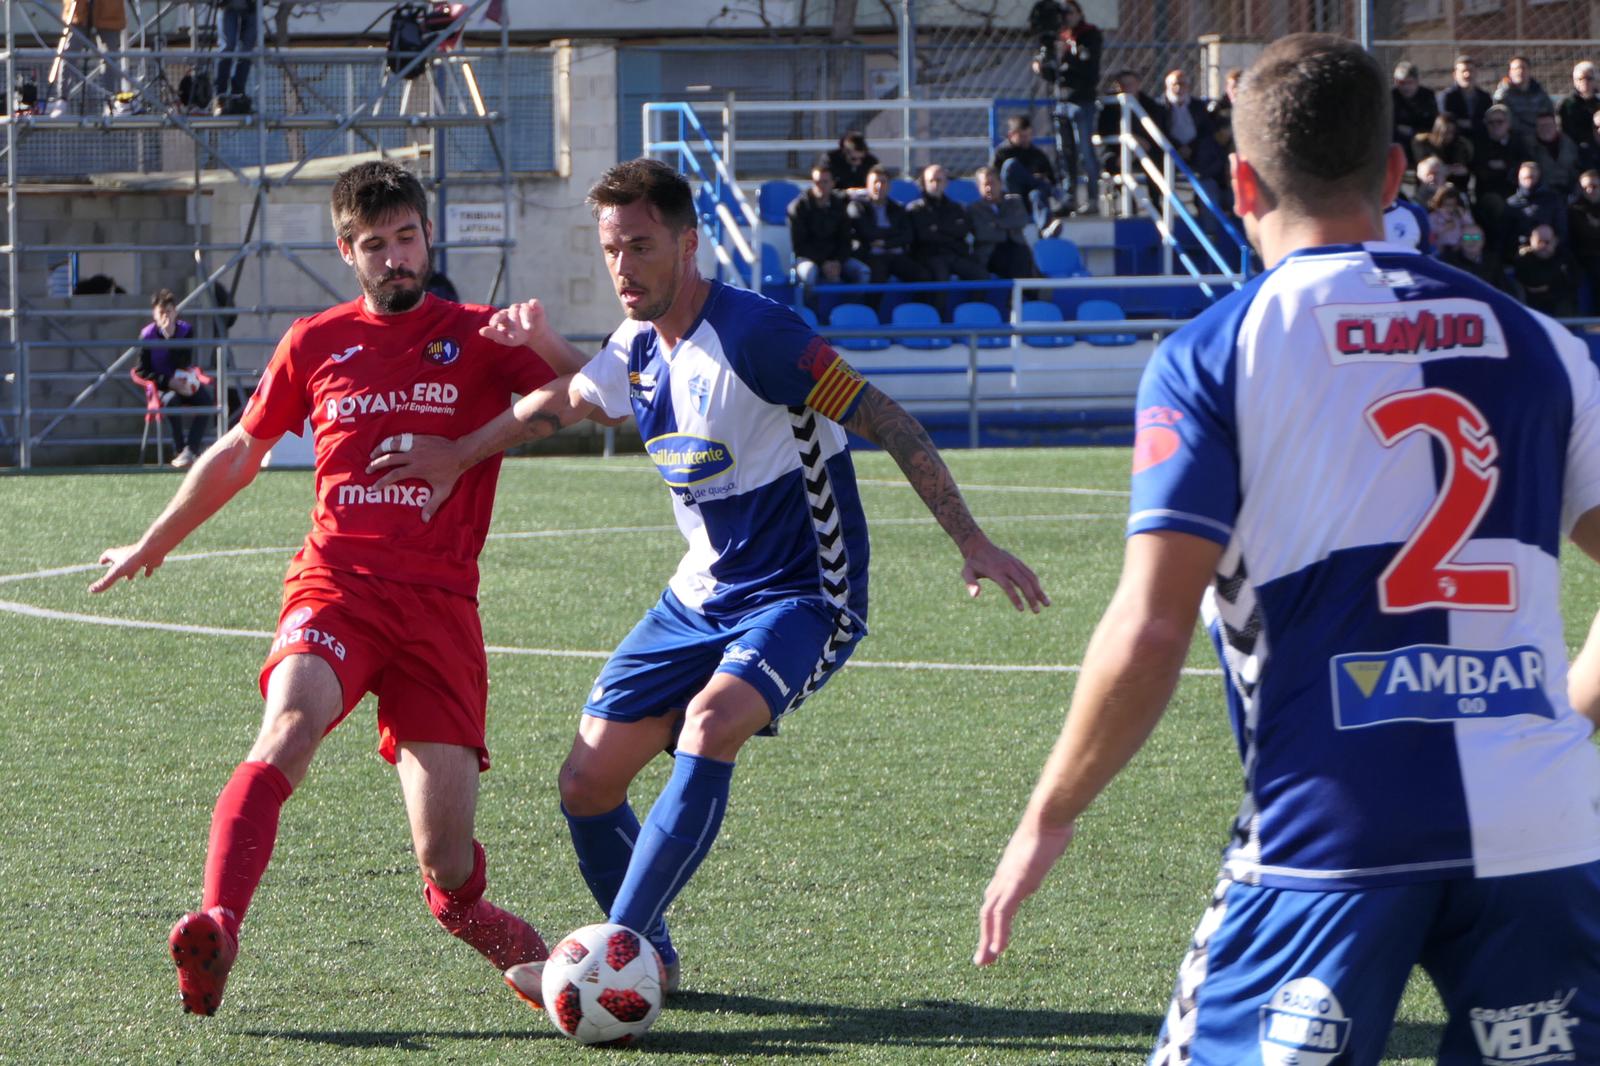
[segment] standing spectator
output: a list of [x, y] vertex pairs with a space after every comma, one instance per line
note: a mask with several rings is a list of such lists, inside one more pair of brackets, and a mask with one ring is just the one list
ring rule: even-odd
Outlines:
[[[196, 335], [192, 323], [177, 317], [176, 296], [170, 289], [160, 289], [152, 297], [152, 321], [141, 330], [136, 377], [153, 385], [161, 393], [164, 407], [215, 408], [215, 394], [201, 381], [194, 363], [198, 350], [187, 346], [173, 346], [162, 342], [190, 340]], [[175, 417], [169, 409], [165, 416], [172, 432], [174, 457], [169, 464], [179, 470], [192, 465], [203, 450], [203, 441], [209, 417], [199, 414], [186, 419]]]
[[1427, 158], [1437, 158], [1442, 162], [1447, 179], [1465, 191], [1470, 186], [1474, 149], [1471, 141], [1460, 135], [1455, 124], [1448, 116], [1436, 114], [1429, 128], [1416, 134], [1412, 141], [1412, 159], [1419, 164]]
[[1561, 97], [1557, 105], [1557, 112], [1562, 130], [1575, 144], [1582, 145], [1590, 139], [1593, 128], [1594, 115], [1600, 110], [1600, 76], [1595, 63], [1585, 60], [1576, 64], [1572, 73], [1573, 90]]
[[1537, 80], [1531, 76], [1527, 58], [1522, 56], [1513, 56], [1509, 61], [1506, 76], [1501, 80], [1494, 93], [1494, 101], [1508, 107], [1512, 115], [1513, 130], [1526, 140], [1533, 137], [1536, 117], [1542, 112], [1550, 109], [1551, 105], [1548, 95]]
[[1537, 226], [1548, 225], [1559, 239], [1564, 241], [1567, 233], [1566, 203], [1563, 197], [1544, 182], [1539, 165], [1531, 160], [1520, 165], [1517, 174], [1518, 189], [1506, 202], [1507, 227], [1505, 251], [1507, 255], [1514, 254], [1519, 246], [1526, 241]]
[[1591, 169], [1584, 172], [1579, 178], [1579, 191], [1568, 211], [1569, 247], [1583, 275], [1588, 304], [1581, 310], [1586, 314], [1600, 313], [1600, 170]]
[[845, 280], [858, 284], [870, 281], [871, 271], [866, 264], [852, 257], [852, 229], [846, 198], [835, 190], [833, 177], [825, 157], [819, 157], [811, 169], [811, 186], [788, 205], [787, 214], [796, 273], [808, 300], [819, 278], [830, 285]]
[[1531, 145], [1531, 159], [1539, 164], [1545, 183], [1565, 197], [1570, 197], [1576, 188], [1580, 169], [1576, 144], [1564, 134], [1554, 114], [1546, 110], [1536, 118], [1535, 135]]
[[948, 179], [945, 169], [939, 163], [924, 167], [919, 183], [923, 191], [922, 197], [910, 204], [907, 211], [912, 223], [914, 257], [928, 268], [934, 282], [945, 282], [953, 276], [966, 281], [987, 281], [989, 273], [973, 255], [971, 249], [972, 225], [965, 208], [945, 195]]
[[1035, 223], [1041, 231], [1048, 222], [1056, 195], [1057, 177], [1049, 156], [1033, 142], [1032, 120], [1027, 114], [1016, 114], [1008, 119], [1005, 143], [995, 150], [991, 162], [1007, 192], [1023, 197], [1031, 208]]
[[840, 190], [860, 189], [866, 187], [868, 171], [880, 164], [878, 158], [870, 152], [867, 142], [862, 132], [851, 129], [840, 137], [838, 147], [828, 153], [827, 162], [833, 177], [835, 187]]
[[1551, 225], [1541, 223], [1533, 228], [1529, 235], [1528, 242], [1519, 252], [1512, 270], [1523, 291], [1523, 300], [1529, 307], [1554, 317], [1570, 317], [1576, 314], [1577, 270]]
[[50, 88], [52, 99], [46, 110], [50, 118], [76, 111], [85, 115], [110, 111], [118, 83], [107, 57], [108, 53], [119, 50], [127, 37], [127, 16], [124, 0], [99, 0], [94, 4], [81, 0], [62, 0], [61, 19], [64, 27], [71, 27], [60, 48], [58, 62], [51, 67], [55, 77]]
[[1076, 188], [1081, 183], [1085, 185], [1087, 198], [1083, 210], [1091, 214], [1098, 210], [1098, 190], [1099, 168], [1092, 147], [1103, 52], [1103, 33], [1087, 21], [1077, 0], [1061, 0], [1061, 27], [1054, 41], [1047, 44], [1032, 67], [1042, 79], [1054, 83], [1057, 102], [1054, 115], [1064, 182], [1065, 201], [1060, 212], [1069, 214], [1076, 210]]
[[1484, 118], [1493, 103], [1490, 94], [1475, 85], [1475, 62], [1471, 56], [1463, 54], [1455, 58], [1452, 75], [1454, 84], [1440, 93], [1437, 110], [1448, 115], [1456, 122], [1459, 133], [1468, 138], [1477, 138], [1485, 134]]
[[1531, 155], [1524, 143], [1511, 129], [1511, 114], [1503, 105], [1492, 105], [1484, 117], [1486, 134], [1474, 144], [1473, 181], [1472, 192], [1478, 219], [1498, 247], [1504, 235], [1504, 216], [1506, 202], [1516, 191], [1518, 165]]
[[1028, 211], [1020, 196], [1006, 192], [994, 167], [982, 166], [974, 174], [981, 198], [966, 207], [974, 238], [973, 257], [989, 271], [1002, 278], [1037, 277], [1037, 268], [1024, 232], [1029, 220]]
[[1414, 165], [1418, 160], [1413, 147], [1414, 139], [1435, 128], [1434, 121], [1439, 115], [1438, 101], [1432, 91], [1420, 86], [1418, 66], [1411, 61], [1402, 61], [1394, 68], [1391, 94], [1393, 109], [1394, 140], [1408, 152], [1408, 162]]
[[1447, 184], [1426, 200], [1429, 210], [1429, 233], [1435, 255], [1442, 255], [1445, 250], [1458, 246], [1467, 227], [1475, 225], [1461, 193], [1455, 186]]
[[250, 114], [254, 106], [246, 90], [252, 63], [251, 54], [257, 49], [258, 35], [257, 0], [220, 0], [217, 5], [217, 35], [219, 56], [215, 82], [216, 98], [212, 107], [216, 114]]
[[855, 257], [869, 266], [871, 283], [882, 284], [892, 277], [902, 282], [920, 282], [929, 280], [929, 270], [909, 254], [915, 237], [907, 210], [888, 196], [889, 179], [886, 169], [878, 165], [871, 168], [866, 177], [866, 197], [849, 202], [848, 210], [852, 225]]

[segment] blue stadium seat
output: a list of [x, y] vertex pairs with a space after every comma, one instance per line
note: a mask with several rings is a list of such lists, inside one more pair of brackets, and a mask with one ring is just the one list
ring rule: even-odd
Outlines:
[[788, 222], [786, 212], [790, 203], [804, 191], [796, 183], [778, 179], [765, 182], [759, 188], [757, 198], [757, 210], [762, 222], [772, 225], [784, 225]]
[[[1005, 322], [996, 306], [990, 303], [973, 301], [959, 304], [954, 308], [951, 322], [957, 324], [979, 326], [1001, 326]], [[1010, 341], [1008, 337], [997, 335], [977, 337], [978, 348], [999, 348], [1009, 346]]]
[[[874, 328], [880, 325], [877, 313], [867, 305], [852, 303], [842, 303], [834, 306], [829, 315], [829, 326], [844, 328]], [[832, 340], [837, 347], [856, 351], [873, 351], [888, 348], [891, 342], [886, 338], [842, 337]]]
[[1073, 241], [1065, 238], [1040, 238], [1033, 246], [1035, 260], [1043, 276], [1055, 278], [1065, 278], [1090, 276], [1089, 271], [1085, 268], [1079, 248]]
[[922, 197], [922, 190], [915, 182], [907, 179], [897, 178], [890, 181], [888, 194], [891, 199], [902, 205], [906, 205]]
[[967, 178], [956, 178], [950, 180], [946, 189], [946, 196], [959, 204], [968, 205], [975, 202], [981, 197], [975, 181]]
[[809, 307], [802, 304], [794, 304], [792, 309], [808, 326], [815, 330], [819, 328], [819, 320], [817, 314]]
[[[1020, 310], [1020, 321], [1025, 322], [1062, 322], [1063, 318], [1060, 308], [1051, 302], [1034, 300], [1022, 302]], [[1051, 335], [1051, 334], [1023, 336], [1023, 343], [1036, 348], [1058, 348], [1071, 346], [1076, 342], [1072, 334]]]
[[[917, 302], [905, 302], [894, 307], [891, 320], [892, 325], [901, 326], [929, 327], [941, 325], [941, 320], [937, 309], [928, 304]], [[898, 342], [908, 348], [924, 350], [942, 350], [952, 347], [952, 339], [948, 337], [910, 336], [897, 338]]]
[[762, 281], [761, 288], [762, 294], [781, 303], [791, 303], [794, 296], [794, 283], [792, 273], [788, 266], [782, 262], [782, 256], [776, 247], [769, 243], [762, 243], [760, 250], [760, 262]]
[[[1114, 301], [1103, 299], [1090, 299], [1083, 302], [1078, 308], [1077, 317], [1079, 321], [1118, 321], [1125, 320], [1127, 316], [1121, 306]], [[1105, 333], [1087, 333], [1086, 338], [1091, 344], [1099, 346], [1125, 346], [1134, 344], [1138, 338], [1132, 333]]]

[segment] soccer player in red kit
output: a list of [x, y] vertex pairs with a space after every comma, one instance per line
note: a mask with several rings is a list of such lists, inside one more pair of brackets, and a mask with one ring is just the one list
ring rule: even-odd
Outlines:
[[537, 300], [498, 311], [445, 301], [427, 293], [431, 235], [425, 193], [416, 179], [392, 163], [376, 162], [345, 170], [332, 191], [332, 213], [339, 251], [361, 282], [362, 297], [295, 323], [283, 337], [239, 423], [194, 465], [169, 505], [136, 543], [106, 549], [92, 593], [155, 570], [181, 541], [250, 482], [278, 438], [311, 420], [316, 458], [313, 528], [289, 566], [279, 624], [259, 680], [266, 707], [257, 740], [218, 798], [211, 825], [201, 907], [179, 920], [169, 937], [184, 1010], [210, 1016], [218, 1008], [238, 947], [239, 927], [271, 855], [282, 805], [304, 776], [321, 740], [370, 691], [378, 697], [379, 752], [397, 768], [429, 909], [447, 930], [479, 951], [498, 969], [546, 957], [547, 948], [534, 927], [485, 899], [485, 854], [472, 835], [479, 774], [490, 766], [485, 743], [487, 664], [477, 608], [478, 560], [489, 526], [499, 463], [479, 463], [428, 521], [421, 516], [430, 491], [421, 481], [374, 487], [367, 456], [381, 443], [403, 452], [414, 434], [463, 435], [501, 414], [513, 394], [527, 394], [585, 358], [553, 332]]

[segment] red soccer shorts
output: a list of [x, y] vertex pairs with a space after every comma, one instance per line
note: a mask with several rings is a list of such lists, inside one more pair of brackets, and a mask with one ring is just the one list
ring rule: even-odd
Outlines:
[[331, 665], [343, 688], [343, 708], [330, 733], [369, 691], [378, 697], [379, 754], [393, 764], [399, 742], [439, 742], [472, 748], [478, 751], [481, 771], [489, 768], [485, 729], [488, 684], [486, 654], [475, 600], [443, 589], [324, 569], [300, 573], [286, 583], [279, 623], [258, 680], [264, 697], [271, 672], [287, 656], [313, 653]]

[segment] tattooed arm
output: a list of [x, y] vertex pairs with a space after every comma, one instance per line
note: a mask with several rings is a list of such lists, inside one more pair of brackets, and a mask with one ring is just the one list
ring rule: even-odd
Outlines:
[[583, 419], [595, 409], [593, 404], [578, 395], [572, 375], [556, 379], [522, 398], [490, 422], [455, 440], [434, 436], [403, 434], [384, 438], [372, 454], [367, 473], [383, 473], [373, 487], [380, 488], [401, 480], [424, 480], [432, 490], [420, 516], [427, 522], [451, 493], [458, 476], [482, 460], [521, 443], [542, 439]]
[[844, 424], [845, 428], [880, 447], [893, 458], [915, 490], [964, 557], [963, 577], [970, 595], [976, 597], [980, 592], [979, 579], [988, 578], [1003, 590], [1019, 611], [1025, 604], [1036, 613], [1050, 602], [1034, 574], [1023, 562], [991, 543], [971, 514], [950, 471], [921, 424], [891, 398], [868, 383], [863, 390], [856, 411]]

